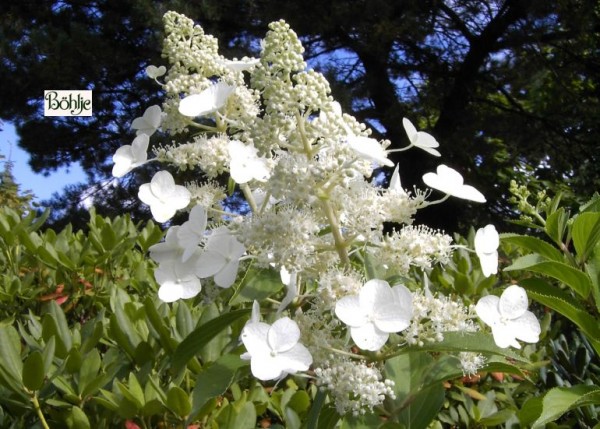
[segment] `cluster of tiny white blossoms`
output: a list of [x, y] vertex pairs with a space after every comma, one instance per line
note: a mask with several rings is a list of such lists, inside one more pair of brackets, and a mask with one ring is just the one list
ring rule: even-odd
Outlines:
[[[279, 273], [284, 287], [277, 288], [265, 303], [254, 302], [252, 315], [241, 334], [253, 376], [265, 382], [313, 368], [319, 384], [330, 391], [340, 413], [362, 414], [393, 395], [393, 381], [382, 379], [383, 358], [368, 364], [369, 352], [397, 352], [403, 344], [416, 345], [442, 340], [444, 331], [476, 331], [472, 313], [461, 304], [444, 297], [435, 298], [374, 276], [372, 272], [386, 271], [394, 278], [408, 275], [411, 268], [426, 270], [449, 261], [452, 249], [450, 236], [423, 226], [411, 227], [416, 211], [428, 205], [440, 203], [451, 196], [479, 202], [486, 199], [455, 170], [444, 165], [423, 176], [424, 184], [445, 194], [440, 200], [430, 201], [431, 191], [403, 190], [397, 165], [385, 190], [372, 177], [375, 169], [395, 167], [387, 154], [416, 148], [439, 157], [437, 140], [403, 119], [408, 144], [372, 139], [370, 130], [347, 113], [333, 100], [327, 80], [318, 72], [306, 69], [302, 45], [296, 35], [283, 20], [270, 24], [259, 58], [228, 59], [219, 54], [218, 41], [185, 16], [170, 11], [164, 16], [165, 32], [163, 55], [170, 67], [149, 66], [145, 73], [160, 85], [166, 97], [161, 106], [151, 106], [131, 124], [137, 135], [133, 143], [118, 149], [114, 155], [113, 176], [120, 177], [149, 162], [165, 164], [176, 170], [198, 173], [196, 181], [181, 186], [165, 168], [139, 189], [139, 196], [159, 223], [168, 222], [179, 209], [190, 212], [184, 225], [169, 227], [164, 241], [150, 248], [150, 257], [159, 264], [155, 272], [159, 298], [167, 302], [195, 297], [202, 291], [202, 281], [212, 286], [209, 301], [218, 298], [214, 288], [243, 287], [247, 259], [253, 266]], [[491, 328], [498, 346], [519, 346], [515, 339], [532, 342], [540, 332], [522, 291], [509, 288], [501, 297], [487, 296], [476, 305], [476, 312]], [[485, 275], [497, 272], [497, 234], [492, 226], [477, 235], [475, 246]], [[476, 356], [464, 355], [462, 365], [465, 373], [473, 373], [483, 364]], [[260, 306], [269, 307], [280, 297], [277, 313], [268, 317], [271, 324], [261, 321]], [[153, 144], [155, 157], [147, 159], [152, 135], [171, 139], [169, 144]], [[233, 200], [228, 198], [224, 182], [229, 181], [228, 191], [236, 190]], [[392, 231], [384, 231], [384, 221], [397, 225]], [[243, 210], [227, 209], [243, 202]], [[282, 314], [291, 303], [296, 311]], [[368, 260], [379, 268], [370, 272]], [[514, 333], [515, 327], [525, 327], [521, 333]]]
[[395, 382], [389, 379], [384, 379], [376, 366], [369, 365], [364, 361], [353, 362], [348, 359], [342, 359], [331, 355], [331, 361], [325, 361], [322, 367], [315, 368], [315, 373], [321, 386], [326, 387], [333, 397], [336, 409], [340, 414], [350, 413], [355, 416], [365, 414], [375, 406], [380, 405], [388, 397], [395, 400], [394, 386]]

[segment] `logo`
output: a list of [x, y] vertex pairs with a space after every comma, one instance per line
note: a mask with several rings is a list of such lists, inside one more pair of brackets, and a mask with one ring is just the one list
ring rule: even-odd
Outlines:
[[92, 90], [87, 90], [71, 91], [69, 90], [44, 90], [44, 116], [92, 116]]

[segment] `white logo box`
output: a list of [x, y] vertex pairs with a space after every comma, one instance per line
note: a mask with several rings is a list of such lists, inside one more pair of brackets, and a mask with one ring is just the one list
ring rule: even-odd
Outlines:
[[44, 90], [44, 116], [92, 116], [92, 90]]

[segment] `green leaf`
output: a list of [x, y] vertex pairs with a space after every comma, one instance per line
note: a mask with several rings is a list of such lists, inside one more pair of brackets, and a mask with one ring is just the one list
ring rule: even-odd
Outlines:
[[50, 314], [56, 323], [57, 331], [59, 337], [67, 352], [72, 349], [72, 340], [71, 333], [69, 329], [68, 324], [63, 308], [58, 305], [53, 299], [46, 304], [45, 311], [48, 314]]
[[564, 234], [567, 228], [569, 218], [569, 214], [565, 212], [564, 208], [561, 208], [556, 211], [547, 217], [546, 221], [545, 230], [548, 235], [556, 244], [560, 245], [563, 240]]
[[88, 418], [82, 409], [76, 406], [73, 406], [70, 411], [66, 419], [67, 427], [70, 429], [91, 429], [90, 423]]
[[593, 250], [600, 240], [600, 212], [588, 212], [578, 215], [574, 220], [571, 231], [573, 243], [580, 263], [586, 262]]
[[192, 408], [188, 394], [184, 390], [177, 386], [173, 386], [167, 393], [167, 406], [173, 413], [181, 418], [187, 417], [190, 412]]
[[23, 383], [28, 390], [32, 391], [37, 391], [43, 386], [45, 374], [44, 371], [44, 360], [42, 354], [36, 350], [31, 353], [24, 362], [23, 369]]
[[78, 392], [80, 396], [84, 396], [85, 392], [89, 394], [88, 387], [97, 377], [99, 371], [101, 367], [101, 358], [99, 353], [97, 349], [93, 349], [93, 350], [86, 354], [85, 357], [84, 363], [79, 370], [78, 388]]
[[193, 410], [190, 416], [192, 420], [195, 416], [210, 399], [223, 394], [231, 384], [238, 369], [244, 366], [248, 365], [248, 361], [242, 360], [238, 355], [226, 354], [221, 357], [215, 362], [197, 375], [192, 398]]
[[600, 387], [592, 385], [579, 385], [568, 388], [554, 388], [547, 392], [542, 401], [542, 409], [541, 414], [531, 428], [537, 428], [542, 427], [546, 424], [555, 420], [568, 411], [580, 407], [587, 405], [595, 405], [600, 404]]
[[561, 314], [576, 324], [589, 339], [597, 352], [600, 356], [600, 326], [597, 319], [593, 317], [585, 310], [585, 306], [570, 295], [564, 291], [549, 284], [541, 279], [536, 279], [530, 278], [521, 281], [521, 286], [525, 288], [529, 296], [533, 299]]
[[504, 271], [521, 270], [526, 270], [539, 273], [556, 279], [571, 287], [577, 293], [586, 300], [591, 290], [591, 280], [587, 274], [567, 264], [554, 261], [543, 261], [540, 256], [536, 254], [531, 254], [519, 258], [511, 265], [505, 268]]
[[146, 311], [147, 318], [152, 326], [157, 332], [159, 335], [160, 342], [164, 349], [171, 353], [175, 350], [176, 344], [176, 340], [172, 337], [170, 332], [163, 320], [157, 311], [155, 301], [151, 297], [147, 297], [144, 303], [144, 307]]
[[186, 365], [188, 361], [198, 353], [198, 351], [223, 330], [230, 326], [230, 324], [241, 318], [250, 314], [250, 309], [241, 309], [226, 313], [198, 327], [179, 344], [175, 350], [172, 363], [172, 370], [177, 373]]
[[543, 257], [550, 260], [561, 262], [563, 261], [563, 254], [554, 246], [536, 237], [509, 233], [500, 235], [502, 242], [504, 242], [516, 245], [531, 252], [537, 253]]
[[279, 273], [272, 269], [264, 269], [250, 268], [247, 272], [242, 282], [231, 299], [229, 305], [235, 305], [246, 302], [261, 301], [280, 291], [283, 286]]
[[22, 376], [23, 364], [20, 357], [21, 345], [19, 336], [16, 330], [11, 326], [0, 326], [0, 367], [2, 370], [2, 380], [7, 388], [17, 392], [20, 391], [23, 383]]

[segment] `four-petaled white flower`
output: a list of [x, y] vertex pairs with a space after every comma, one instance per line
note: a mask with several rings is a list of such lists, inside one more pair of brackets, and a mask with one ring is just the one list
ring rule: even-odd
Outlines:
[[264, 181], [269, 177], [270, 173], [267, 160], [258, 156], [257, 153], [258, 151], [253, 144], [246, 144], [237, 140], [231, 140], [228, 144], [228, 151], [230, 158], [230, 171], [231, 177], [237, 184], [243, 184], [248, 182], [253, 179], [260, 181]]
[[143, 164], [147, 161], [147, 152], [149, 144], [149, 136], [145, 134], [141, 134], [134, 139], [131, 145], [124, 145], [117, 150], [113, 156], [114, 165], [112, 171], [113, 176], [118, 178], [122, 177], [137, 167]]
[[184, 264], [177, 260], [167, 260], [162, 263], [154, 271], [155, 278], [160, 287], [158, 293], [158, 298], [165, 302], [172, 302], [181, 299], [187, 299], [195, 297], [201, 291], [201, 284], [200, 280], [194, 273], [194, 267], [192, 263]]
[[153, 65], [149, 65], [145, 70], [148, 77], [152, 79], [155, 79], [159, 77], [164, 75], [166, 72], [166, 68], [165, 66], [161, 66], [157, 67]]
[[178, 209], [184, 209], [189, 203], [191, 198], [191, 194], [185, 187], [175, 184], [173, 177], [168, 171], [159, 171], [153, 177], [150, 183], [147, 183], [140, 186], [138, 196], [142, 202], [149, 205], [154, 219], [158, 222], [165, 222], [172, 218]]
[[407, 118], [403, 118], [403, 126], [412, 146], [417, 147], [427, 152], [432, 155], [439, 157], [441, 154], [435, 148], [439, 147], [439, 144], [435, 138], [429, 134], [425, 132], [421, 131], [417, 131], [413, 124]]
[[403, 284], [392, 287], [385, 280], [372, 279], [364, 284], [358, 295], [342, 297], [335, 305], [335, 315], [350, 328], [351, 337], [359, 348], [372, 351], [377, 351], [387, 342], [390, 333], [402, 331], [410, 325], [412, 316], [412, 294]]
[[235, 281], [239, 265], [239, 259], [246, 251], [245, 247], [230, 232], [225, 226], [213, 230], [206, 243], [204, 251], [198, 260], [196, 270], [197, 277], [204, 278], [214, 276], [214, 280], [217, 285], [224, 288], [230, 287]]
[[521, 287], [517, 285], [511, 285], [504, 291], [500, 297], [489, 295], [484, 297], [479, 300], [475, 308], [477, 314], [483, 322], [491, 327], [495, 343], [498, 347], [505, 348], [512, 346], [516, 348], [521, 348], [520, 344], [515, 340], [521, 340], [530, 343], [535, 343], [539, 341], [539, 337], [541, 330], [540, 324], [533, 313], [527, 310], [528, 302], [526, 291]]
[[486, 201], [485, 197], [476, 189], [473, 186], [465, 185], [462, 175], [455, 170], [443, 164], [437, 167], [437, 173], [426, 173], [423, 177], [423, 181], [430, 187], [445, 193], [451, 196], [483, 203]]
[[159, 105], [154, 105], [147, 108], [144, 113], [142, 117], [139, 117], [134, 120], [131, 125], [131, 128], [136, 130], [136, 135], [140, 135], [145, 134], [149, 137], [153, 135], [160, 126], [163, 118], [163, 114], [161, 109]]
[[183, 116], [193, 117], [204, 116], [217, 111], [225, 105], [229, 96], [230, 96], [236, 88], [223, 82], [217, 82], [198, 94], [193, 94], [186, 97], [181, 100], [179, 106], [179, 111]]
[[[279, 319], [271, 325], [258, 321], [258, 315], [253, 311], [253, 317], [242, 330], [241, 339], [248, 352], [242, 355], [242, 359], [250, 359], [251, 373], [260, 380], [273, 380], [282, 378], [289, 374], [308, 370], [313, 360], [311, 355], [307, 348], [299, 342], [300, 338], [300, 331], [297, 323], [287, 317]], [[253, 309], [257, 307], [256, 301]]]
[[488, 277], [492, 274], [496, 274], [498, 271], [498, 258], [499, 236], [494, 225], [489, 224], [483, 228], [478, 229], [475, 236], [474, 243], [476, 253], [480, 261], [482, 271], [485, 277]]

